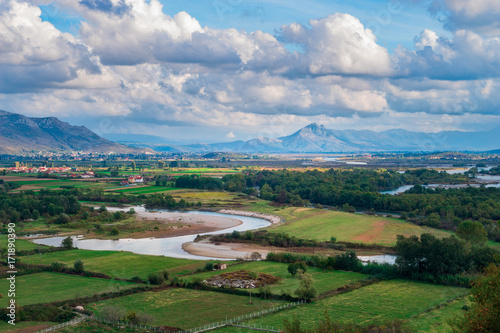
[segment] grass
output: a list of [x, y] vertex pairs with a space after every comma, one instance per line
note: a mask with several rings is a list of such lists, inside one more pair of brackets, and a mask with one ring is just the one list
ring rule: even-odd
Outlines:
[[453, 298], [462, 296], [468, 293], [467, 289], [401, 280], [391, 280], [369, 285], [351, 292], [323, 299], [319, 301], [257, 319], [254, 321], [262, 324], [281, 327], [284, 319], [290, 320], [295, 317], [301, 319], [306, 326], [313, 327], [323, 320], [325, 311], [331, 317], [333, 321], [345, 323], [353, 323], [361, 325], [378, 324], [397, 319], [406, 320], [424, 313], [435, 306]]
[[[16, 239], [15, 244], [16, 251], [30, 251], [41, 248], [47, 248], [47, 246], [43, 245], [35, 244], [23, 239]], [[5, 234], [0, 234], [0, 248], [4, 248], [6, 249], [8, 248], [7, 235]]]
[[152, 186], [144, 186], [140, 187], [130, 187], [114, 190], [112, 191], [115, 192], [119, 193], [136, 194], [147, 194], [158, 193], [175, 190], [179, 189], [174, 187]]
[[[15, 294], [16, 303], [20, 306], [58, 301], [72, 299], [78, 295], [79, 297], [126, 289], [137, 286], [137, 284], [114, 280], [93, 278], [63, 274], [45, 272], [28, 275], [18, 276], [16, 279], [16, 289]], [[4, 297], [0, 299], [0, 307], [6, 307], [9, 301], [7, 294], [9, 287], [9, 281], [6, 279], [0, 279], [0, 288], [4, 293]]]
[[423, 314], [411, 320], [410, 326], [419, 332], [447, 333], [452, 331], [449, 321], [462, 316], [466, 313], [462, 310], [464, 304], [470, 304], [468, 300], [462, 298], [453, 301], [438, 309]]
[[[23, 332], [22, 330], [24, 329], [37, 327], [38, 329], [42, 329], [41, 325], [46, 325], [53, 326], [58, 324], [59, 323], [49, 322], [17, 322], [16, 321], [15, 326], [3, 321], [0, 321], [0, 332], [5, 333], [14, 333]], [[34, 332], [37, 330], [27, 330], [24, 332]]]
[[[299, 281], [297, 277], [292, 277], [287, 270], [289, 264], [263, 261], [256, 261], [240, 264], [232, 265], [222, 271], [218, 271], [201, 273], [186, 277], [186, 279], [191, 280], [198, 278], [205, 279], [223, 273], [241, 270], [247, 270], [259, 273], [266, 273], [283, 279], [276, 284], [271, 286], [271, 290], [273, 294], [282, 294], [283, 292], [291, 294], [299, 287]], [[312, 276], [314, 280], [314, 285], [320, 294], [327, 291], [336, 289], [344, 285], [362, 280], [366, 275], [350, 272], [339, 271], [321, 270], [313, 267], [309, 267], [308, 271]]]
[[95, 308], [97, 314], [106, 306], [110, 305], [132, 311], [147, 313], [153, 317], [153, 321], [152, 325], [158, 326], [163, 325], [174, 327], [179, 327], [185, 329], [224, 320], [227, 318], [232, 318], [274, 307], [285, 303], [278, 301], [273, 301], [257, 299], [252, 299], [253, 305], [248, 305], [249, 298], [245, 296], [241, 296], [205, 291], [199, 291], [188, 289], [172, 289], [174, 288], [158, 292], [147, 292], [130, 295], [99, 302]]
[[450, 232], [420, 226], [404, 221], [392, 218], [381, 217], [310, 208], [284, 207], [276, 208], [259, 203], [252, 208], [267, 213], [278, 215], [284, 217], [286, 221], [286, 224], [272, 226], [267, 229], [271, 232], [281, 232], [301, 238], [306, 239], [328, 240], [332, 237], [336, 237], [337, 241], [341, 241], [359, 243], [371, 243], [389, 246], [395, 245], [397, 235], [403, 235], [407, 236], [414, 235], [420, 236], [423, 233], [431, 233], [439, 237], [447, 237], [452, 233]]
[[248, 200], [246, 195], [240, 195], [235, 193], [231, 193], [219, 191], [207, 191], [195, 190], [184, 189], [180, 190], [174, 191], [168, 193], [173, 196], [176, 200], [183, 199], [189, 202], [195, 202], [193, 203], [201, 202], [204, 206], [213, 207], [225, 208], [230, 209], [238, 209], [244, 205], [247, 204]]
[[62, 252], [48, 253], [36, 256], [24, 257], [22, 259], [24, 263], [48, 265], [55, 261], [63, 262], [71, 267], [77, 259], [81, 259], [84, 263], [85, 270], [104, 273], [114, 278], [130, 279], [135, 276], [145, 279], [149, 273], [158, 271], [167, 270], [175, 275], [191, 272], [205, 265], [206, 261], [172, 258], [168, 257], [144, 255], [140, 255], [128, 252], [110, 251], [103, 251], [81, 250], [77, 249]]

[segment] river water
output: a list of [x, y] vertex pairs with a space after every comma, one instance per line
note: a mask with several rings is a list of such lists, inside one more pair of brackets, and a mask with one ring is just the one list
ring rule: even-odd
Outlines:
[[[74, 245], [80, 249], [97, 250], [127, 251], [139, 254], [154, 255], [158, 255], [170, 257], [192, 259], [220, 259], [190, 254], [182, 249], [182, 244], [194, 241], [197, 235], [187, 235], [183, 236], [164, 238], [154, 238], [132, 239], [125, 238], [114, 240], [90, 239], [83, 239], [82, 236], [73, 236]], [[248, 230], [253, 230], [269, 226], [271, 223], [263, 219], [258, 218], [217, 213], [196, 211], [181, 212], [184, 214], [191, 214], [217, 216], [236, 219], [242, 221], [240, 225], [222, 230], [200, 234], [201, 235], [209, 235], [233, 232], [235, 230], [242, 232]], [[66, 237], [50, 237], [31, 240], [36, 243], [51, 246], [60, 246], [62, 241]], [[133, 208], [137, 211], [144, 211], [145, 207], [137, 206]], [[129, 210], [109, 207], [108, 211], [125, 210]], [[156, 212], [173, 212], [167, 210], [155, 209]]]

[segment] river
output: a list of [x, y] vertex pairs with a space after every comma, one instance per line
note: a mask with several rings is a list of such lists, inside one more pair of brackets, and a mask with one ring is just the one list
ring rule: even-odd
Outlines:
[[[182, 249], [182, 244], [194, 241], [197, 235], [187, 235], [183, 236], [164, 238], [152, 238], [134, 239], [126, 238], [114, 240], [90, 239], [83, 239], [82, 236], [73, 236], [74, 245], [80, 249], [97, 250], [127, 251], [139, 254], [154, 255], [158, 255], [170, 257], [190, 259], [220, 259], [208, 257], [193, 255], [187, 252]], [[182, 212], [182, 213], [189, 214], [207, 215], [233, 218], [242, 221], [240, 225], [222, 230], [200, 234], [201, 235], [209, 235], [233, 232], [235, 230], [242, 232], [248, 230], [253, 230], [269, 226], [271, 223], [263, 219], [258, 218], [209, 212], [193, 211]], [[36, 243], [51, 246], [60, 246], [62, 241], [65, 237], [50, 237], [31, 240]], [[137, 211], [146, 210], [141, 206], [132, 207]], [[109, 207], [108, 210], [127, 210], [130, 208], [122, 209]], [[173, 212], [168, 210], [154, 209], [157, 212]]]

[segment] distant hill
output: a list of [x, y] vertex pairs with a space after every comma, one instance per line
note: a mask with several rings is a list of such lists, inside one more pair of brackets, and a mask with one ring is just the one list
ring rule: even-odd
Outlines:
[[317, 124], [312, 123], [290, 135], [272, 139], [260, 137], [246, 141], [238, 141], [212, 144], [172, 145], [162, 145], [148, 146], [158, 151], [185, 152], [229, 152], [258, 153], [337, 152], [380, 152], [387, 151], [400, 152], [404, 151], [413, 152], [446, 151], [482, 151], [498, 149], [500, 145], [500, 127], [492, 130], [483, 132], [472, 132], [450, 131], [431, 133], [413, 132], [400, 129], [395, 129], [382, 132], [376, 132], [368, 130], [333, 130]]
[[38, 118], [32, 118], [21, 115], [0, 110], [0, 154], [6, 154], [15, 155], [30, 152], [36, 153], [43, 152], [63, 152], [80, 151], [85, 152], [108, 153], [112, 152], [119, 153], [140, 153], [144, 151], [143, 149], [137, 149], [112, 142], [99, 136], [84, 126], [73, 126], [54, 117]]

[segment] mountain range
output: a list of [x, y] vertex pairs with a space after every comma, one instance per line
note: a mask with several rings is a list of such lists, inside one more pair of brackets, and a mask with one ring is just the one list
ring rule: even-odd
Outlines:
[[0, 154], [16, 155], [27, 153], [51, 153], [72, 152], [76, 151], [98, 153], [140, 153], [144, 149], [141, 150], [113, 142], [99, 136], [84, 126], [73, 126], [54, 117], [36, 118], [32, 118], [21, 115], [0, 110]]
[[[0, 154], [8, 154], [12, 155], [28, 153], [67, 152], [123, 153], [138, 154], [153, 150], [160, 152], [190, 152], [197, 153], [220, 152], [261, 153], [309, 153], [332, 152], [415, 152], [438, 151], [491, 151], [500, 149], [500, 127], [488, 131], [478, 132], [447, 131], [435, 133], [414, 132], [398, 129], [379, 132], [368, 130], [334, 130], [315, 123], [310, 124], [290, 135], [277, 138], [258, 137], [247, 141], [240, 140], [229, 142], [209, 144], [203, 143], [184, 145], [158, 143], [163, 139], [149, 135], [135, 136], [142, 137], [142, 143], [135, 143], [133, 147], [113, 142], [100, 136], [83, 126], [73, 126], [54, 117], [33, 118], [0, 110]], [[121, 138], [125, 138], [127, 144], [133, 143], [133, 135], [117, 134]]]
[[447, 151], [451, 150], [466, 151], [483, 151], [499, 149], [500, 145], [500, 127], [488, 131], [480, 132], [446, 131], [435, 133], [414, 132], [400, 129], [394, 129], [382, 132], [377, 132], [369, 130], [333, 130], [317, 124], [312, 123], [290, 135], [273, 139], [271, 138], [260, 137], [245, 141], [240, 140], [231, 142], [210, 144], [168, 145], [157, 144], [147, 146], [157, 151], [168, 152], [230, 152], [253, 153], [308, 153], [331, 152], [404, 152]]

